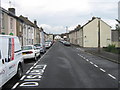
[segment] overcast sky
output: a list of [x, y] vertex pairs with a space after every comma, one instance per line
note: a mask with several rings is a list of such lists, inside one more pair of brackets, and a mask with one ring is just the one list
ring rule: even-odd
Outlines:
[[[7, 9], [10, 7], [15, 7], [17, 16], [22, 15], [29, 18], [32, 22], [36, 19], [39, 27], [41, 27], [42, 26], [45, 32], [50, 33], [65, 33], [66, 31], [66, 25], [68, 28], [68, 30], [71, 30], [75, 28], [78, 24], [83, 25], [94, 16], [97, 17], [99, 17], [106, 22], [113, 28], [114, 28], [116, 23], [118, 23], [114, 20], [118, 18], [118, 1], [120, 0], [1, 0], [1, 6], [6, 9]], [[8, 2], [11, 1], [11, 4]]]

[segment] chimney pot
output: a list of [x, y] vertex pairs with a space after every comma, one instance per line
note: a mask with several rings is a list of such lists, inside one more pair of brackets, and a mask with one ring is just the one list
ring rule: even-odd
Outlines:
[[8, 8], [8, 11], [13, 12], [11, 13], [15, 14], [15, 8]]

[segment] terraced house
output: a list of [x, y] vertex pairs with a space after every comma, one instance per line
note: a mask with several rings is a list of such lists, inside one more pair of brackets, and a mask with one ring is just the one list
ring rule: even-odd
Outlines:
[[1, 31], [0, 33], [5, 35], [9, 35], [18, 36], [19, 39], [21, 43], [21, 45], [29, 45], [33, 44], [40, 43], [40, 30], [38, 26], [37, 27], [37, 22], [35, 19], [34, 23], [30, 21], [27, 17], [22, 16], [22, 15], [18, 17], [18, 16], [15, 15], [15, 8], [10, 8], [7, 10], [3, 8], [1, 8], [2, 12], [1, 25]]
[[98, 43], [100, 46], [101, 47], [107, 47], [110, 43], [111, 45], [111, 27], [101, 19], [97, 17], [93, 17], [92, 20], [90, 20], [84, 25], [80, 27], [81, 26], [79, 26], [72, 31], [71, 30], [69, 34], [70, 42], [70, 43], [78, 45], [82, 47], [98, 47]]
[[9, 8], [8, 11], [1, 7], [2, 12], [2, 16], [1, 14], [2, 18], [1, 21], [2, 19], [1, 25], [2, 23], [1, 28], [1, 33], [4, 34], [8, 35], [12, 35], [16, 36], [17, 31], [16, 30], [16, 21], [18, 18], [15, 14], [15, 9], [13, 8]]

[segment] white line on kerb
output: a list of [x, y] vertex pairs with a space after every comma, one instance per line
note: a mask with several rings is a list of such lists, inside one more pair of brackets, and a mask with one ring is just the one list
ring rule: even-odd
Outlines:
[[27, 76], [25, 75], [21, 77], [23, 78], [19, 79], [22, 80]]
[[114, 75], [109, 74], [108, 75], [114, 79], [116, 79], [116, 77], [112, 76]]
[[27, 74], [31, 71], [29, 70], [25, 73]]
[[33, 65], [30, 69], [30, 70], [34, 68]]
[[15, 84], [12, 88], [13, 89], [15, 89], [19, 84], [19, 82]]
[[38, 63], [36, 63], [32, 66], [34, 66]]
[[101, 71], [106, 72], [104, 69], [100, 68]]

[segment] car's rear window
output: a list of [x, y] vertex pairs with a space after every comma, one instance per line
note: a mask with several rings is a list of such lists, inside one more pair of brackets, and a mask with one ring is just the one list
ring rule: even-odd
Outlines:
[[32, 46], [23, 46], [22, 49], [25, 50], [31, 50], [32, 48]]
[[42, 45], [39, 44], [35, 44], [34, 46], [38, 47]]

